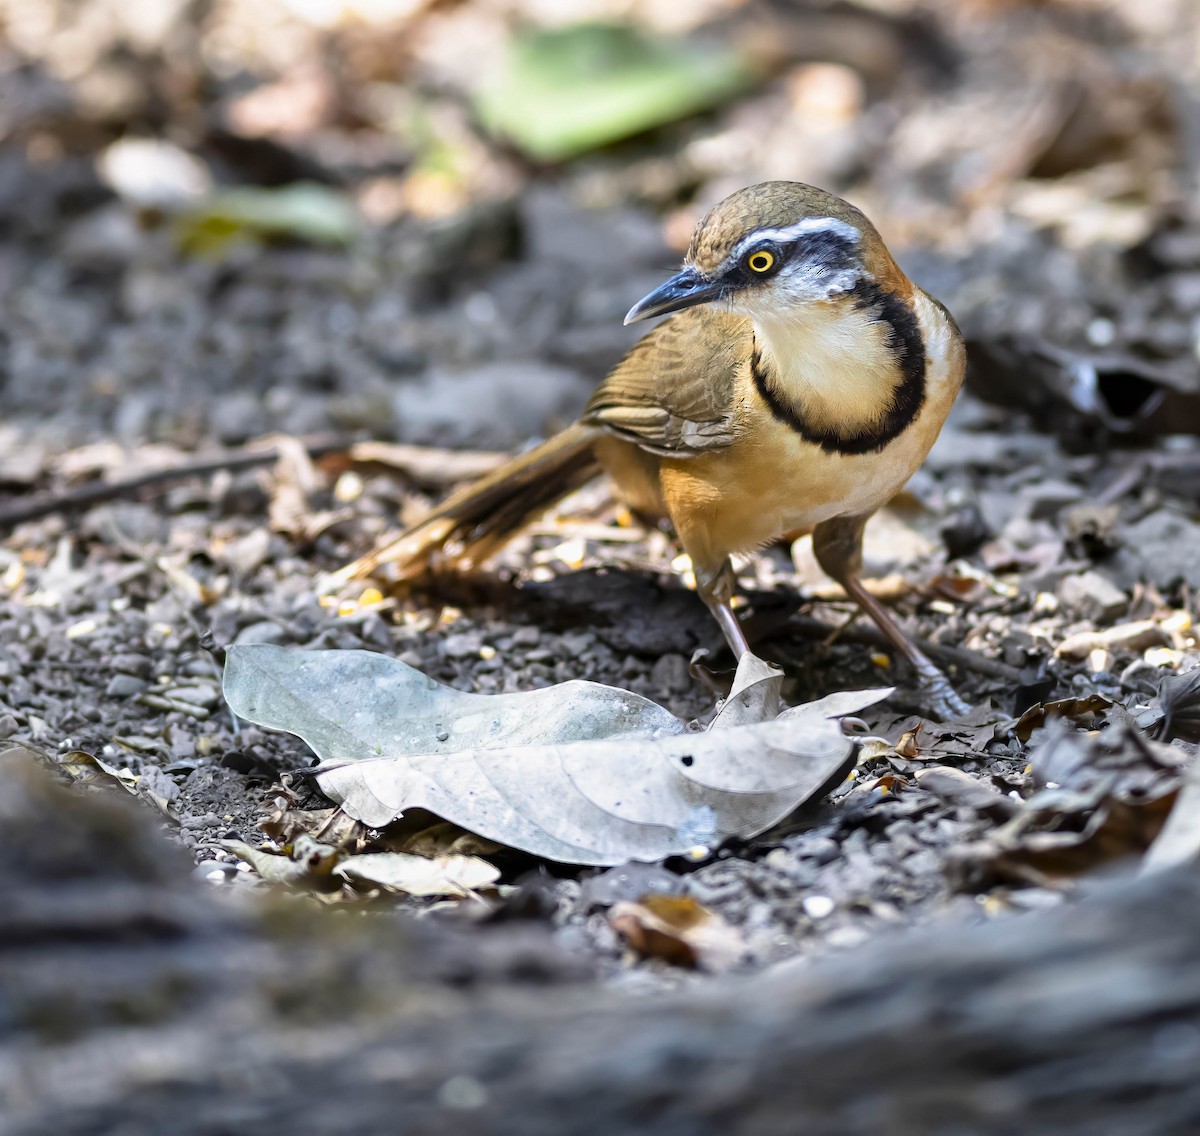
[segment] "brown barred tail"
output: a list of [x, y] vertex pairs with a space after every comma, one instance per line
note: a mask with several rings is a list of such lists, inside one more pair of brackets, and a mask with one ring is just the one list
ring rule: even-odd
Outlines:
[[600, 470], [592, 448], [601, 431], [578, 422], [543, 443], [519, 455], [486, 476], [451, 495], [422, 520], [393, 541], [341, 569], [327, 582], [333, 585], [370, 576], [384, 565], [391, 565], [397, 579], [410, 579], [425, 573], [435, 553], [452, 544], [455, 559], [479, 563], [540, 514], [592, 478]]

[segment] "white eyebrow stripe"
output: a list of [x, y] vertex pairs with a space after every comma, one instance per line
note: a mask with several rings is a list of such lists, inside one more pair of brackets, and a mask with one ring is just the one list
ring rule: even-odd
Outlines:
[[722, 270], [729, 263], [737, 261], [742, 255], [746, 248], [763, 240], [775, 240], [783, 244], [805, 233], [820, 232], [830, 232], [855, 243], [863, 236], [860, 230], [847, 222], [831, 217], [809, 217], [790, 226], [776, 229], [760, 229], [743, 238], [721, 264]]

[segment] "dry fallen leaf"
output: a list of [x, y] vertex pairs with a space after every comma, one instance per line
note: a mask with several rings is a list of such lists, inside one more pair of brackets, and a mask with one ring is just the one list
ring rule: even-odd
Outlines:
[[301, 536], [305, 534], [312, 515], [309, 499], [317, 484], [315, 468], [307, 450], [298, 439], [281, 435], [277, 440], [278, 457], [275, 467], [272, 491], [268, 512], [269, 530], [288, 536]]
[[917, 743], [917, 737], [922, 728], [922, 723], [918, 724], [904, 733], [896, 744], [895, 751], [901, 757], [909, 759], [919, 759], [921, 751]]
[[734, 690], [707, 731], [695, 733], [661, 706], [627, 691], [581, 680], [517, 694], [478, 696], [443, 686], [397, 660], [367, 651], [308, 651], [254, 644], [228, 650], [225, 695], [239, 717], [300, 735], [323, 758], [315, 773], [319, 787], [365, 825], [377, 829], [418, 807], [502, 844], [565, 863], [616, 864], [630, 859], [651, 861], [763, 832], [807, 799], [841, 780], [853, 759], [853, 744], [830, 718], [855, 712], [887, 695], [887, 690], [847, 692], [778, 714], [781, 674], [750, 654], [743, 658]]
[[1035, 730], [1045, 727], [1047, 721], [1057, 718], [1065, 718], [1075, 721], [1099, 713], [1112, 707], [1113, 701], [1102, 694], [1094, 692], [1083, 697], [1072, 697], [1033, 705], [1027, 709], [1013, 727], [1013, 731], [1022, 742], [1027, 742]]
[[437, 821], [402, 836], [398, 842], [392, 836], [395, 826], [388, 829], [381, 838], [391, 851], [403, 852], [430, 859], [453, 854], [468, 856], [486, 856], [501, 850], [503, 846], [494, 841], [488, 840], [448, 822]]
[[1145, 854], [1142, 866], [1143, 873], [1176, 866], [1193, 861], [1200, 856], [1200, 765], [1193, 764], [1190, 768], [1162, 828]]
[[472, 481], [492, 471], [509, 458], [507, 453], [445, 449], [433, 447], [386, 443], [375, 441], [364, 441], [353, 444], [347, 455], [352, 462], [372, 466], [380, 466], [400, 473], [423, 485], [438, 487], [462, 481]]
[[430, 858], [398, 852], [381, 852], [355, 856], [341, 862], [334, 870], [334, 874], [353, 883], [360, 882], [415, 896], [465, 896], [491, 887], [499, 879], [500, 871], [493, 865], [477, 857], [452, 854]]
[[140, 775], [127, 768], [118, 768], [85, 751], [71, 750], [53, 759], [54, 763], [76, 783], [89, 786], [118, 785], [132, 795], [148, 801], [157, 807], [165, 817], [173, 821], [179, 820], [172, 808], [172, 803], [178, 799], [179, 791], [173, 779], [156, 766], [149, 766]]
[[1162, 680], [1156, 700], [1162, 711], [1162, 722], [1157, 737], [1165, 741], [1175, 737], [1194, 742], [1200, 741], [1200, 665], [1182, 674], [1169, 675]]
[[221, 840], [219, 846], [232, 852], [250, 865], [261, 878], [267, 881], [297, 888], [327, 891], [336, 889], [340, 882], [332, 875], [343, 854], [340, 849], [319, 842], [308, 836], [300, 836], [287, 850], [275, 852], [262, 848], [256, 848], [240, 840]]
[[1120, 725], [1090, 736], [1071, 729], [1061, 720], [1050, 721], [1032, 757], [1032, 776], [1040, 788], [1007, 822], [976, 843], [953, 850], [952, 857], [969, 888], [979, 888], [996, 879], [1050, 886], [1123, 857], [1143, 854], [1158, 837], [1177, 794], [1180, 779], [1178, 756], [1168, 747], [1149, 742], [1136, 729]]
[[75, 749], [65, 753], [55, 761], [58, 767], [75, 782], [85, 784], [106, 783], [112, 785], [118, 785], [132, 795], [137, 796], [137, 775], [129, 769], [119, 769], [86, 751]]
[[[269, 814], [259, 821], [256, 828], [277, 844], [292, 843], [300, 834], [322, 839], [323, 832], [335, 816], [342, 815], [340, 810], [333, 808], [317, 810], [301, 810], [293, 808], [285, 797], [277, 797], [273, 803], [274, 807]], [[345, 841], [325, 838], [322, 842], [341, 846]]]
[[952, 807], [968, 809], [997, 821], [1006, 820], [1021, 810], [1021, 803], [1002, 793], [994, 786], [960, 769], [946, 766], [935, 766], [916, 772], [918, 786], [931, 792]]
[[656, 958], [677, 966], [716, 972], [729, 970], [745, 957], [746, 947], [739, 933], [722, 918], [690, 897], [652, 894], [642, 897], [639, 902], [619, 902], [610, 910], [609, 923], [639, 956]]

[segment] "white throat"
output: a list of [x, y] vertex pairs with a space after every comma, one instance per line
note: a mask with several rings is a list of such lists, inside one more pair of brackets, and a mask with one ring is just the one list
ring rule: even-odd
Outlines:
[[895, 354], [889, 344], [889, 328], [874, 313], [847, 306], [844, 302], [814, 302], [797, 306], [789, 313], [755, 313], [752, 318], [757, 336], [781, 396], [801, 406], [806, 417], [815, 423], [843, 427], [866, 426], [876, 421], [887, 412], [900, 377]]

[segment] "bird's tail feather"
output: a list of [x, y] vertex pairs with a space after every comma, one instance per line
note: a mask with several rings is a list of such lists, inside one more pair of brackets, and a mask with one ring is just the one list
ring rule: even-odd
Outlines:
[[333, 586], [370, 576], [387, 564], [397, 580], [412, 579], [424, 573], [437, 552], [452, 545], [455, 559], [478, 564], [538, 515], [592, 478], [600, 470], [593, 449], [599, 429], [577, 423], [543, 443], [513, 458], [488, 475], [456, 492], [399, 537], [338, 571], [328, 582]]

